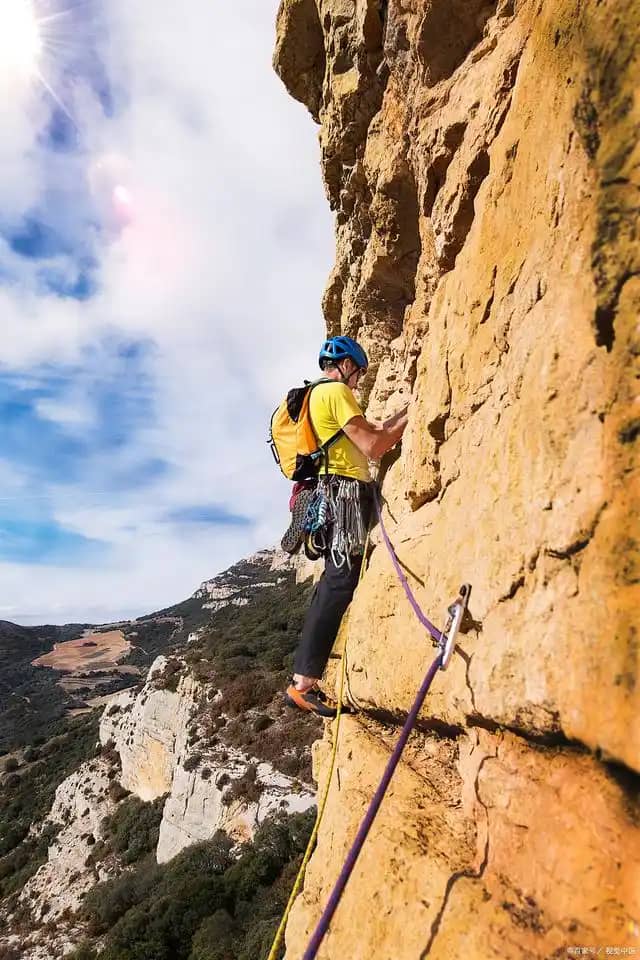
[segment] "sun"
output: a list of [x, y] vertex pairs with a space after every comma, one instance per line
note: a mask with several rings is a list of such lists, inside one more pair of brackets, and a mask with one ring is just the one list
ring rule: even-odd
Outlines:
[[42, 49], [42, 40], [32, 0], [0, 0], [0, 78], [7, 82], [26, 76], [34, 75], [37, 71], [38, 62]]

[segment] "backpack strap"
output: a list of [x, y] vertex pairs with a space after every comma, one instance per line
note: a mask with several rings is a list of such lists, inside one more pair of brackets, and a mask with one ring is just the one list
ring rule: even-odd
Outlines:
[[[310, 406], [309, 409], [309, 421], [318, 441], [318, 457], [324, 456], [325, 476], [328, 476], [328, 466], [329, 460], [328, 453], [329, 449], [340, 437], [344, 435], [344, 430], [341, 428], [326, 441], [322, 444], [319, 443], [319, 439], [311, 417]], [[331, 378], [321, 378], [310, 383], [309, 392], [310, 395], [315, 386], [324, 383], [339, 383], [342, 381], [336, 381]]]

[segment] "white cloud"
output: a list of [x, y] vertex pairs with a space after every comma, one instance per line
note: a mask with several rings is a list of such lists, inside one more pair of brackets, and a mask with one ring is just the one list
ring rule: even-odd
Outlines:
[[[187, 596], [201, 580], [253, 550], [274, 543], [286, 525], [288, 486], [279, 477], [265, 442], [269, 415], [285, 389], [315, 371], [315, 356], [323, 331], [319, 302], [332, 257], [332, 226], [321, 184], [316, 129], [305, 110], [290, 99], [271, 68], [277, 0], [235, 0], [234, 5], [192, 0], [187, 8], [141, 0], [109, 4], [110, 38], [104, 55], [122, 107], [107, 121], [86, 91], [79, 100], [79, 122], [90, 148], [84, 161], [96, 208], [106, 214], [114, 186], [124, 185], [132, 197], [131, 221], [100, 250], [97, 295], [82, 303], [33, 291], [33, 262], [11, 263], [22, 272], [23, 285], [0, 288], [0, 310], [7, 333], [0, 345], [0, 362], [19, 372], [41, 364], [82, 362], [85, 371], [60, 400], [40, 400], [39, 412], [75, 433], [92, 422], [89, 390], [105, 361], [99, 350], [88, 359], [83, 349], [106, 336], [151, 339], [155, 346], [144, 361], [153, 391], [153, 416], [134, 437], [134, 446], [108, 455], [114, 459], [165, 459], [173, 469], [145, 489], [114, 494], [101, 488], [98, 460], [71, 490], [42, 478], [38, 495], [47, 494], [56, 521], [86, 536], [104, 539], [112, 545], [104, 567], [89, 569], [0, 564], [3, 602], [10, 597], [6, 618], [55, 621], [100, 619], [157, 608]], [[252, 528], [175, 528], [160, 519], [170, 508], [211, 501], [256, 519]], [[25, 168], [22, 198], [37, 193], [38, 174]], [[29, 138], [15, 128], [14, 156], [26, 156]], [[123, 379], [122, 394], [137, 386]]]
[[83, 396], [76, 396], [73, 402], [62, 402], [50, 399], [40, 399], [34, 404], [34, 408], [39, 418], [51, 421], [69, 428], [85, 428], [94, 422], [92, 411]]

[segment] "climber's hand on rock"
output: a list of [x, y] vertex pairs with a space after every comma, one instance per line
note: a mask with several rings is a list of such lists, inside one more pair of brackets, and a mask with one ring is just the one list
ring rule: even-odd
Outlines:
[[404, 407], [385, 422], [383, 426], [393, 445], [400, 439], [406, 427], [408, 418], [408, 404]]

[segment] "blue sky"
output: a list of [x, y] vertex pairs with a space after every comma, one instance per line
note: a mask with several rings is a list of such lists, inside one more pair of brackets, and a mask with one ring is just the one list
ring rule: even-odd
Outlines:
[[184, 598], [203, 580], [251, 551], [275, 543], [287, 521], [287, 488], [274, 469], [265, 442], [268, 415], [289, 385], [314, 371], [317, 344], [323, 334], [319, 302], [332, 257], [332, 227], [321, 185], [316, 129], [304, 109], [289, 98], [270, 68], [277, 0], [238, 0], [232, 5], [192, 0], [189, 18], [172, 7], [151, 2], [33, 0], [42, 45], [37, 64], [0, 65], [0, 98], [4, 139], [0, 145], [0, 310], [4, 328], [0, 346], [0, 618], [26, 623], [106, 620], [136, 615]]

